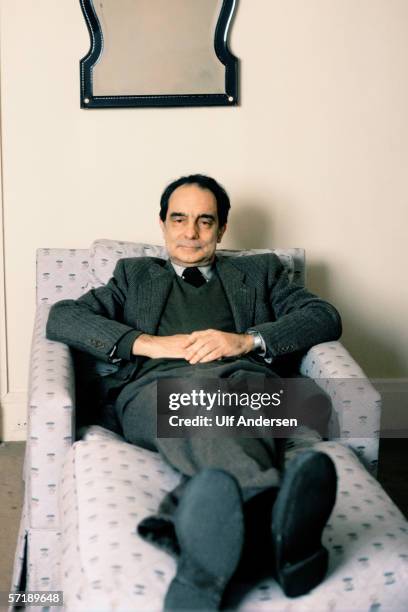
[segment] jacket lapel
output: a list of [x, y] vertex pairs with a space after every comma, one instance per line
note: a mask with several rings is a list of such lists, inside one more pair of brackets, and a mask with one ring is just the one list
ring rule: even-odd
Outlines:
[[244, 284], [245, 274], [236, 268], [233, 264], [228, 261], [228, 258], [216, 258], [216, 268], [231, 308], [237, 332], [238, 333], [244, 333], [254, 322], [255, 289]]
[[174, 272], [168, 260], [163, 266], [154, 262], [149, 268], [144, 281], [141, 282], [138, 294], [138, 303], [136, 308], [138, 323], [138, 328], [149, 334], [155, 334], [168, 296], [171, 288], [174, 276]]

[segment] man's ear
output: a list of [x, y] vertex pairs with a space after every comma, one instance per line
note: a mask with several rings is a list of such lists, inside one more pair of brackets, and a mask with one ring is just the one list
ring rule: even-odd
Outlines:
[[225, 232], [227, 228], [227, 224], [224, 224], [223, 226], [218, 229], [217, 239], [217, 243], [220, 243]]
[[159, 215], [159, 224], [162, 232], [164, 235], [165, 227], [164, 223], [160, 217]]

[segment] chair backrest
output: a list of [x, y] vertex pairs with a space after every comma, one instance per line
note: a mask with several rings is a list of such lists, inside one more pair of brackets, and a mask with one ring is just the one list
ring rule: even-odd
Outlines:
[[[91, 288], [105, 284], [112, 275], [116, 262], [122, 257], [153, 256], [167, 259], [167, 253], [164, 247], [146, 244], [109, 240], [96, 240], [90, 249], [56, 249], [41, 248], [37, 250], [37, 303], [47, 303], [51, 304], [63, 299], [75, 299]], [[288, 272], [291, 280], [303, 285], [305, 281], [305, 253], [303, 249], [295, 248], [293, 249], [257, 249], [242, 251], [219, 250], [218, 253], [227, 256], [248, 256], [264, 253], [275, 253], [281, 260]]]
[[90, 265], [91, 265], [89, 249], [73, 249], [41, 248], [37, 250], [36, 287], [36, 298], [37, 304], [44, 303], [52, 304], [63, 299], [76, 299], [82, 295], [91, 285]]

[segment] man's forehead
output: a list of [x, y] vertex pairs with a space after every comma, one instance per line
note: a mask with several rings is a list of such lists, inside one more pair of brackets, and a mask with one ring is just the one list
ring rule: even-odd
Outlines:
[[170, 196], [168, 204], [168, 213], [179, 213], [196, 216], [202, 214], [211, 214], [217, 217], [217, 204], [215, 196], [210, 190], [204, 189], [194, 185], [183, 185], [175, 190]]

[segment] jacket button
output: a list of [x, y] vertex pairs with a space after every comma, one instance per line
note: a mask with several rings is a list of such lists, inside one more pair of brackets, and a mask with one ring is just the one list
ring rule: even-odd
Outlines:
[[102, 341], [94, 339], [90, 339], [89, 341], [91, 345], [97, 348], [103, 348], [105, 345]]

